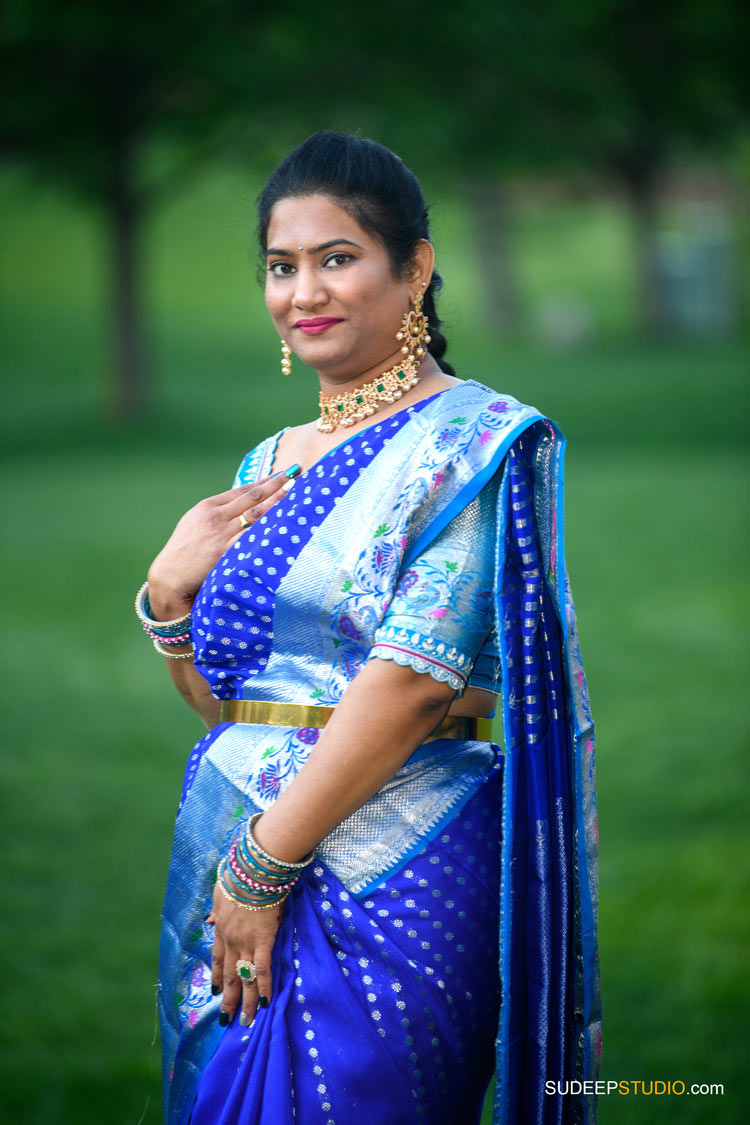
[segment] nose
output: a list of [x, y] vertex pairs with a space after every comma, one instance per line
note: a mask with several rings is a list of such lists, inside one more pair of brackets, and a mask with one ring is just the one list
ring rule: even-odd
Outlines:
[[294, 278], [294, 285], [293, 306], [301, 311], [307, 311], [324, 306], [328, 299], [328, 295], [322, 272], [313, 262], [304, 262], [299, 265]]

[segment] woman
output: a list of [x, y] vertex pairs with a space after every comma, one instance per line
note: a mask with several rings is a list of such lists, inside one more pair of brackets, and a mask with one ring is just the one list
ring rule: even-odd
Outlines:
[[[319, 373], [320, 418], [265, 439], [243, 460], [233, 489], [188, 511], [151, 567], [137, 609], [181, 692], [211, 728], [188, 760], [165, 902], [159, 965], [166, 1121], [196, 1125], [338, 1123], [457, 1125], [478, 1121], [487, 1084], [494, 1070], [496, 1122], [595, 1120], [593, 1099], [545, 1093], [545, 1081], [591, 1078], [597, 1071], [599, 1026], [592, 730], [562, 554], [561, 469], [563, 438], [536, 410], [451, 372], [434, 305], [439, 284], [421, 189], [399, 158], [369, 140], [325, 132], [309, 138], [278, 167], [258, 201], [267, 309], [282, 341], [282, 371], [294, 353]], [[490, 742], [487, 722], [502, 692], [504, 751]]]

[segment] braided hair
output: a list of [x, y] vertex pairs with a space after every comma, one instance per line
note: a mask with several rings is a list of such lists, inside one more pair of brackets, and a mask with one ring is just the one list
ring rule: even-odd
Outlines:
[[[370, 139], [333, 131], [320, 131], [307, 138], [279, 164], [257, 200], [259, 245], [262, 256], [267, 248], [267, 233], [273, 207], [284, 198], [317, 194], [330, 196], [366, 231], [379, 240], [387, 252], [394, 277], [405, 278], [413, 264], [416, 244], [422, 239], [429, 240], [428, 210], [418, 180], [397, 155]], [[423, 310], [428, 322], [431, 339], [428, 349], [444, 373], [455, 375], [453, 367], [443, 359], [447, 346], [436, 307], [436, 296], [444, 283], [439, 273], [435, 272], [424, 294]]]

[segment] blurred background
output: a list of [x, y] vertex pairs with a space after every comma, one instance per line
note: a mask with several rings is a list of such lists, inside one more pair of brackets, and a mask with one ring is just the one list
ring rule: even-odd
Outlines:
[[315, 414], [315, 377], [298, 362], [282, 381], [278, 345], [256, 279], [253, 200], [274, 164], [313, 129], [359, 130], [398, 151], [421, 179], [431, 207], [450, 358], [459, 373], [538, 405], [568, 434], [567, 550], [599, 739], [601, 941], [605, 1079], [723, 1083], [723, 1095], [602, 1097], [601, 1123], [747, 1121], [743, 1037], [748, 995], [747, 733], [748, 371], [750, 141], [744, 8], [702, 0], [516, 0], [364, 6], [198, 0], [99, 4], [84, 0], [8, 0], [0, 33], [4, 94], [0, 115], [0, 166], [4, 587], [4, 729], [0, 807], [4, 877], [4, 1018], [0, 1032], [0, 1114], [6, 1122], [147, 1125], [161, 1120], [154, 995], [160, 904], [183, 765], [202, 727], [178, 699], [131, 610], [135, 591], [178, 516], [199, 498], [227, 488], [242, 455], [266, 434]]

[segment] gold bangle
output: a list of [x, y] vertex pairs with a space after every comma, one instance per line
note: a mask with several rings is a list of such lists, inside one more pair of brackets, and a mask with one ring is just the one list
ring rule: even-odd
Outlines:
[[193, 659], [194, 655], [194, 648], [191, 644], [189, 652], [180, 653], [176, 653], [168, 651], [156, 640], [154, 638], [153, 643], [156, 651], [168, 659], [173, 659], [177, 660], [184, 659]]
[[218, 877], [216, 881], [221, 892], [228, 901], [239, 908], [254, 912], [273, 908], [281, 904], [285, 899], [289, 892], [279, 899], [272, 903], [258, 906], [244, 903], [230, 894], [224, 885], [222, 878]]

